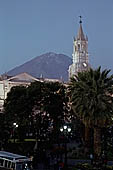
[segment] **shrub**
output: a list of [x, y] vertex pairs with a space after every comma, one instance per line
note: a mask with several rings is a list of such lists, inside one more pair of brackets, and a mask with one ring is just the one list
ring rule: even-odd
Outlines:
[[76, 165], [75, 164], [75, 168], [74, 166], [72, 170], [79, 170], [77, 169], [84, 170], [113, 170], [113, 166], [106, 165], [105, 167], [105, 165], [101, 167], [100, 168], [95, 166], [95, 167], [87, 163], [80, 163]]

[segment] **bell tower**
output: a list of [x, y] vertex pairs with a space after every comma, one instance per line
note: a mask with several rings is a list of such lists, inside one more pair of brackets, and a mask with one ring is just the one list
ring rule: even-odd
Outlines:
[[88, 70], [90, 67], [88, 59], [88, 38], [87, 36], [85, 37], [82, 27], [82, 24], [81, 15], [80, 18], [79, 24], [80, 24], [77, 36], [78, 37], [74, 38], [73, 43], [73, 48], [72, 61], [73, 61], [72, 65], [69, 66], [69, 80], [73, 75], [77, 75], [78, 72], [80, 72]]

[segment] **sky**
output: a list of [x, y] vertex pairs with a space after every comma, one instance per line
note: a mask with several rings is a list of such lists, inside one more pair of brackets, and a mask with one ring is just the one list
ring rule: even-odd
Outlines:
[[76, 37], [79, 27], [79, 16], [82, 15], [82, 23], [84, 34], [88, 36], [88, 41], [89, 61], [93, 68], [100, 66], [104, 69], [111, 69], [111, 73], [113, 73], [113, 0], [0, 0], [0, 74], [2, 74], [42, 54], [49, 52], [61, 53], [66, 55], [72, 58], [73, 44], [73, 37]]

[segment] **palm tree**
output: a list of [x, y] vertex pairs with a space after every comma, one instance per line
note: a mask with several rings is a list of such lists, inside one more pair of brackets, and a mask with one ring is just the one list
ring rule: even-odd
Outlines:
[[[112, 98], [113, 90], [113, 86], [112, 88], [113, 82], [113, 75], [109, 76], [108, 73], [109, 75], [110, 70], [105, 70], [101, 72], [101, 67], [99, 67], [99, 68], [95, 70], [91, 69], [85, 72], [79, 72], [77, 76], [72, 77], [70, 82], [69, 85], [70, 97], [72, 106], [72, 110], [73, 108], [75, 114], [81, 119], [85, 126], [88, 132], [89, 128], [93, 128], [94, 134], [94, 145], [93, 143], [94, 149], [94, 154], [98, 156], [101, 152], [101, 129], [106, 126], [113, 115], [113, 96]], [[88, 134], [86, 135], [88, 138]]]

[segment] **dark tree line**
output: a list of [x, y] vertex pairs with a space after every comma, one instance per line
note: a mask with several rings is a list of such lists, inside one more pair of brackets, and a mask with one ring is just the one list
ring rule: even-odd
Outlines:
[[69, 114], [68, 111], [69, 110], [68, 105], [68, 98], [66, 94], [66, 86], [58, 82], [35, 82], [28, 86], [29, 87], [22, 86], [18, 86], [12, 87], [10, 92], [8, 94], [4, 104], [4, 118], [6, 123], [8, 127], [8, 131], [7, 131], [10, 138], [10, 136], [12, 131], [14, 127], [13, 128], [13, 124], [15, 121], [18, 125], [18, 137], [19, 139], [26, 138], [26, 133], [28, 137], [31, 133], [35, 138], [38, 137], [43, 137], [48, 135], [53, 132], [56, 133], [58, 132], [60, 127], [64, 120], [68, 119]]
[[[105, 142], [102, 147], [102, 142], [107, 140], [105, 136], [109, 132], [104, 132], [109, 130], [112, 126], [113, 118], [113, 75], [109, 76], [110, 70], [105, 70], [101, 72], [101, 67], [95, 70], [91, 69], [85, 72], [80, 73], [72, 78], [68, 85], [63, 84], [58, 82], [35, 82], [26, 87], [24, 86], [20, 86], [12, 87], [11, 91], [9, 92], [4, 104], [4, 114], [0, 115], [0, 140], [7, 141], [11, 137], [11, 133], [14, 127], [13, 124], [15, 121], [18, 125], [18, 138], [21, 140], [32, 134], [34, 138], [47, 139], [51, 140], [56, 140], [59, 135], [59, 129], [64, 123], [69, 121], [73, 124], [73, 128], [77, 127], [77, 123], [84, 125], [84, 134], [85, 146], [90, 152], [94, 152], [95, 155], [101, 154], [101, 153], [105, 144]], [[109, 143], [112, 142], [109, 134]], [[90, 149], [92, 143], [93, 150]]]

